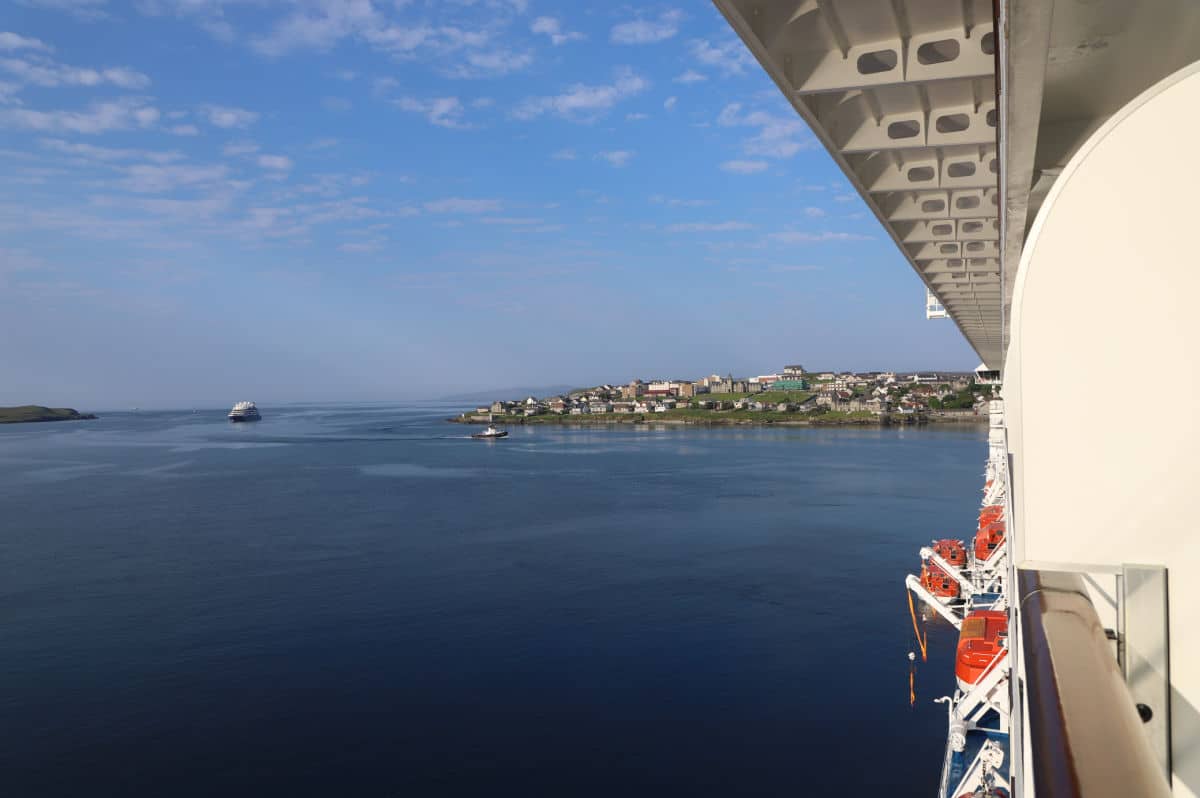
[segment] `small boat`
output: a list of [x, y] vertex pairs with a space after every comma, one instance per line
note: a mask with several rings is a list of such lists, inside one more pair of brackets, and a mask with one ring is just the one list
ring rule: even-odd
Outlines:
[[472, 434], [471, 437], [475, 439], [493, 439], [507, 437], [509, 433], [505, 430], [499, 430], [490, 424], [484, 431]]
[[960, 569], [965, 566], [966, 560], [966, 551], [963, 541], [951, 539], [934, 540], [933, 551], [947, 563], [950, 565]]
[[965, 692], [980, 681], [1007, 653], [1008, 616], [1006, 612], [991, 610], [976, 610], [967, 614], [962, 623], [957, 647], [955, 673], [959, 687]]
[[960, 584], [935, 563], [931, 562], [923, 564], [920, 582], [922, 587], [944, 604], [959, 598], [961, 591]]
[[247, 401], [243, 401], [235, 404], [227, 416], [231, 422], [248, 422], [261, 420], [261, 416], [254, 402]]
[[988, 508], [982, 514], [974, 542], [974, 552], [976, 563], [986, 563], [1005, 540], [1006, 524], [1000, 507], [998, 512], [987, 512]]

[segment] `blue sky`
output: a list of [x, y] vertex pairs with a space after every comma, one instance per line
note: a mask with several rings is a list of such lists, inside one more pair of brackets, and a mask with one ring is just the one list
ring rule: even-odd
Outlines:
[[480, 388], [766, 372], [794, 362], [825, 368], [972, 368], [978, 361], [950, 322], [923, 319], [923, 287], [816, 141], [710, 4], [642, 5], [476, 1], [294, 0], [16, 0], [0, 20], [0, 402], [106, 407], [298, 400], [381, 400], [431, 396]]

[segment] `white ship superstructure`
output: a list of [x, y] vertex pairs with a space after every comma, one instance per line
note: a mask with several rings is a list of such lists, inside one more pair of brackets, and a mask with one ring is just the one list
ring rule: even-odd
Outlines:
[[233, 422], [247, 422], [260, 420], [261, 416], [254, 402], [248, 401], [242, 401], [235, 404], [228, 415], [229, 420]]
[[905, 584], [930, 612], [959, 630], [954, 675], [946, 674], [947, 743], [938, 796], [1200, 796], [1200, 538], [1193, 519], [1200, 476], [1200, 423], [1190, 406], [1127, 400], [1109, 385], [1169, 386], [1173, 396], [1196, 396], [1200, 282], [1192, 241], [1200, 163], [1194, 156], [1200, 113], [1200, 3], [1174, 0], [714, 0], [734, 30], [829, 153], [927, 288], [926, 313], [951, 317], [983, 361], [977, 376], [994, 387], [979, 525], [967, 535], [938, 539], [919, 551], [921, 568]]

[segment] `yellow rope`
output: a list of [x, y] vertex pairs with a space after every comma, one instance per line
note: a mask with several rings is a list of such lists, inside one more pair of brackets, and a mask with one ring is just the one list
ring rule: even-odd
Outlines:
[[923, 637], [918, 627], [911, 591], [906, 590], [907, 597], [915, 635], [921, 651], [922, 661], [927, 661], [927, 637]]

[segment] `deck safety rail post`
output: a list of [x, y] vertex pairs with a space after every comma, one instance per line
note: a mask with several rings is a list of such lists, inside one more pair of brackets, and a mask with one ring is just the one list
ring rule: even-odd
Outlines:
[[1028, 710], [1028, 738], [1034, 755], [1027, 766], [1031, 767], [1036, 798], [1126, 798], [1133, 796], [1170, 798], [1171, 790], [1105, 632], [1079, 573], [1017, 568], [1022, 657]]

